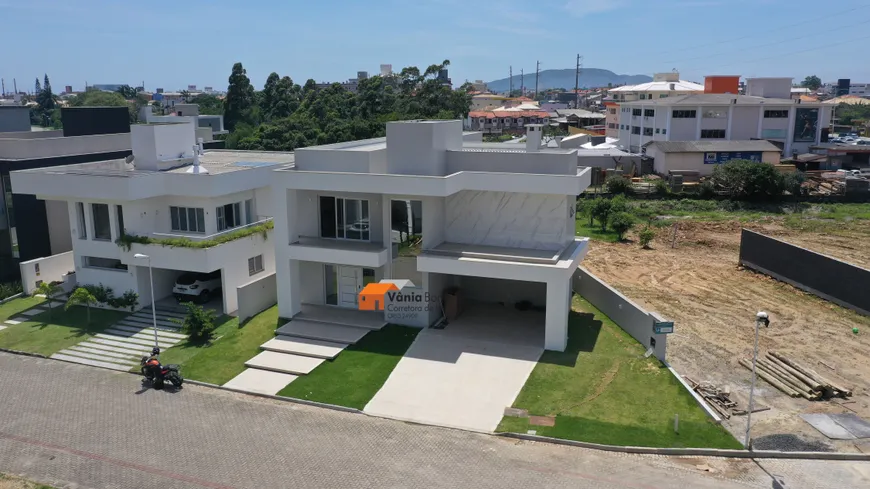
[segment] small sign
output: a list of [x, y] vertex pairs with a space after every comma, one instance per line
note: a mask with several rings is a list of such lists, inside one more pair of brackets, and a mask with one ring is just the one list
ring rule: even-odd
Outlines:
[[670, 334], [674, 332], [674, 321], [669, 321], [667, 322], [654, 322], [654, 334]]

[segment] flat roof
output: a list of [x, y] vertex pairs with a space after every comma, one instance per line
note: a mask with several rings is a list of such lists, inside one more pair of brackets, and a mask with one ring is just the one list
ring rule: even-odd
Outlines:
[[733, 94], [689, 94], [672, 97], [663, 98], [651, 100], [644, 100], [625, 102], [621, 103], [622, 106], [640, 106], [644, 105], [663, 106], [679, 106], [683, 105], [690, 106], [723, 105], [806, 105], [816, 109], [822, 105], [818, 103], [797, 104], [796, 101], [789, 98], [771, 98]]
[[[276, 167], [294, 163], [295, 157], [292, 152], [241, 151], [229, 150], [207, 150], [200, 158], [200, 166], [208, 170], [210, 174], [219, 174], [268, 167]], [[192, 165], [192, 159], [191, 163], [166, 171], [170, 173], [185, 173]]]

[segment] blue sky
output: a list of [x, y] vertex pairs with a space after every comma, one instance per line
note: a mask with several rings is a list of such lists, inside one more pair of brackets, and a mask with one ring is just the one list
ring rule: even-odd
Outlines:
[[343, 81], [362, 69], [377, 74], [380, 63], [391, 63], [395, 71], [408, 64], [422, 67], [447, 59], [451, 60], [450, 74], [454, 81], [506, 78], [509, 66], [532, 73], [538, 59], [543, 69], [573, 67], [577, 52], [584, 56], [584, 66], [611, 70], [621, 74], [650, 74], [677, 68], [685, 79], [700, 80], [707, 74], [737, 74], [745, 76], [792, 76], [799, 79], [814, 73], [827, 82], [841, 77], [870, 83], [866, 54], [870, 41], [870, 0], [815, 1], [811, 0], [501, 0], [483, 3], [464, 0], [196, 0], [131, 2], [118, 0], [0, 0], [0, 73], [9, 91], [14, 77], [20, 89], [32, 89], [34, 77], [48, 73], [57, 92], [66, 84], [80, 90], [87, 83], [145, 83], [147, 88], [179, 89], [191, 84], [225, 89], [232, 63], [241, 60], [257, 88], [273, 70], [301, 84], [307, 79]]

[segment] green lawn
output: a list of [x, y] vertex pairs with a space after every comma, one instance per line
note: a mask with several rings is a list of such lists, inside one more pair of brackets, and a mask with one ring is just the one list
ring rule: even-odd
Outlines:
[[415, 328], [393, 325], [387, 325], [379, 331], [371, 331], [357, 343], [348, 347], [333, 360], [324, 362], [307, 375], [298, 378], [278, 393], [278, 395], [361, 409], [366, 405], [383, 385], [420, 330]]
[[602, 231], [600, 226], [596, 222], [593, 226], [589, 226], [589, 222], [588, 217], [580, 217], [576, 220], [575, 225], [576, 235], [582, 237], [588, 237], [594, 240], [609, 242], [618, 242], [618, 236], [616, 232], [609, 229], [606, 231]]
[[[605, 444], [660, 447], [727, 448], [741, 448], [740, 444], [723, 428], [713, 423], [690, 395], [664, 366], [656, 358], [643, 359], [644, 348], [609, 319], [579, 296], [574, 296], [569, 323], [569, 343], [565, 352], [545, 352], [512, 407], [527, 409], [531, 415], [556, 416], [555, 427], [530, 426], [527, 418], [504, 417], [497, 431], [525, 432], [535, 429], [539, 435]], [[673, 433], [674, 414], [679, 414], [679, 434]]]
[[[45, 298], [33, 297], [25, 297], [27, 296], [14, 299], [1, 305], [0, 306], [0, 322], [4, 321], [13, 317], [21, 312], [36, 306], [45, 301]], [[53, 305], [62, 307], [58, 302]]]
[[11, 326], [0, 332], [0, 348], [6, 348], [49, 356], [54, 353], [75, 345], [90, 338], [125, 317], [129, 313], [91, 308], [90, 312], [91, 322], [87, 323], [87, 312], [85, 307], [77, 306], [65, 311], [62, 306], [56, 305], [52, 312], [47, 311], [37, 315], [20, 324]]
[[260, 345], [274, 337], [274, 332], [279, 323], [277, 305], [257, 315], [240, 328], [238, 324], [238, 319], [225, 317], [217, 321], [223, 321], [216, 332], [214, 341], [206, 344], [193, 344], [185, 342], [166, 350], [161, 356], [161, 361], [165, 364], [175, 363], [181, 365], [181, 373], [186, 378], [220, 385], [226, 383], [245, 369], [244, 363], [260, 353]]

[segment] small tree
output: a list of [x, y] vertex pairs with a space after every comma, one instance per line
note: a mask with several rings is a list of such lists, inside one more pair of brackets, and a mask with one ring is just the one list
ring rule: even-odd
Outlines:
[[60, 286], [52, 284], [48, 282], [41, 282], [33, 292], [32, 295], [34, 296], [39, 295], [43, 295], [46, 297], [46, 301], [49, 307], [49, 317], [52, 317], [53, 313], [52, 303], [54, 298], [53, 296], [63, 291]]
[[182, 331], [190, 336], [192, 340], [204, 341], [210, 339], [216, 327], [214, 323], [217, 314], [212, 310], [203, 308], [203, 307], [192, 302], [183, 303], [187, 309], [187, 314], [183, 320], [173, 320], [181, 326]]
[[649, 249], [649, 246], [655, 236], [655, 231], [651, 227], [647, 226], [639, 232], [639, 241], [643, 249]]
[[654, 184], [654, 194], [661, 196], [666, 196], [670, 194], [671, 190], [669, 186], [665, 181], [661, 179], [657, 179]]
[[784, 188], [783, 176], [771, 164], [746, 160], [731, 160], [714, 168], [712, 181], [715, 186], [726, 189], [733, 199], [750, 199], [761, 200], [781, 197]]
[[613, 214], [610, 220], [610, 224], [612, 228], [617, 233], [619, 241], [622, 241], [626, 232], [634, 225], [634, 219], [632, 215], [626, 212], [618, 212]]
[[69, 297], [65, 305], [64, 309], [67, 310], [71, 307], [77, 305], [86, 305], [87, 315], [87, 324], [90, 324], [90, 308], [92, 304], [97, 304], [97, 299], [89, 290], [83, 287], [78, 287]]
[[594, 217], [591, 211], [594, 200], [585, 198], [577, 200], [576, 207], [577, 215], [589, 217], [589, 227], [592, 227], [594, 223], [593, 221]]
[[632, 191], [630, 182], [626, 179], [618, 175], [614, 175], [607, 178], [604, 185], [608, 193], [615, 194], [628, 194]]
[[602, 227], [602, 231], [606, 231], [606, 228], [609, 216], [611, 212], [611, 201], [600, 197], [593, 200], [590, 210], [590, 216], [599, 221]]

